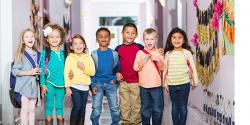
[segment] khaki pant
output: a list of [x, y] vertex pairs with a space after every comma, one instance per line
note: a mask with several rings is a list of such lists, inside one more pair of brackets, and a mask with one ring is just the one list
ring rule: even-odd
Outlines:
[[127, 83], [124, 81], [120, 83], [119, 90], [119, 100], [121, 116], [121, 123], [124, 124], [130, 124], [137, 125], [141, 123], [141, 104], [140, 93], [140, 89], [138, 85], [138, 83]]

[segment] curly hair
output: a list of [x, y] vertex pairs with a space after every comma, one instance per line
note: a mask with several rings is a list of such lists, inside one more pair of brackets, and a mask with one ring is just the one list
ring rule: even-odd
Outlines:
[[[49, 24], [45, 25], [44, 29], [48, 28], [46, 27], [51, 27], [53, 31], [54, 30], [58, 30], [60, 34], [61, 38], [61, 41], [59, 45], [61, 45], [65, 42], [67, 34], [65, 29], [58, 24], [54, 23], [56, 24], [48, 23]], [[44, 43], [46, 47], [49, 47], [48, 38], [48, 36], [45, 37], [44, 35]]]

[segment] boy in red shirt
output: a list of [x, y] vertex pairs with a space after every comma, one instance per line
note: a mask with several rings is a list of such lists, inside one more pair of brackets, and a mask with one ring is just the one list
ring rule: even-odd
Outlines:
[[121, 121], [122, 125], [131, 124], [135, 125], [139, 125], [141, 122], [141, 113], [140, 109], [141, 109], [140, 89], [138, 84], [139, 80], [138, 73], [133, 68], [135, 58], [138, 51], [143, 49], [143, 45], [134, 42], [134, 41], [138, 34], [136, 25], [135, 25], [131, 23], [128, 23], [123, 26], [122, 32], [123, 40], [123, 44], [118, 46], [115, 50], [117, 51], [120, 59], [120, 73], [117, 73], [117, 80], [120, 80], [119, 93], [119, 100], [121, 116]]

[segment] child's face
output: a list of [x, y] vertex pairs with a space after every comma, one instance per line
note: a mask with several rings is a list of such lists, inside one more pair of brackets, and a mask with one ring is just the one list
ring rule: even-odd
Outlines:
[[86, 46], [82, 40], [78, 38], [74, 38], [72, 42], [73, 42], [71, 46], [70, 47], [74, 52], [76, 54], [82, 54]]
[[23, 36], [23, 40], [25, 45], [26, 46], [30, 48], [32, 48], [35, 42], [35, 40], [34, 33], [30, 31], [26, 31], [28, 32], [25, 32]]
[[137, 32], [135, 28], [133, 27], [125, 27], [124, 31], [122, 32], [123, 40], [124, 43], [127, 44], [133, 43], [135, 39], [137, 36]]
[[59, 47], [59, 45], [62, 39], [59, 31], [54, 29], [53, 29], [51, 33], [49, 34], [48, 39], [47, 39], [50, 46], [53, 47]]
[[158, 40], [156, 33], [153, 33], [147, 34], [145, 32], [143, 40], [145, 44], [145, 47], [149, 50], [150, 50], [154, 49], [156, 44]]
[[182, 47], [183, 43], [185, 42], [184, 39], [183, 35], [180, 33], [174, 33], [171, 38], [171, 42], [175, 49], [183, 48]]
[[110, 43], [110, 36], [108, 32], [103, 30], [101, 30], [97, 35], [97, 39], [96, 37], [98, 44], [99, 42], [99, 46], [104, 47], [108, 47]]

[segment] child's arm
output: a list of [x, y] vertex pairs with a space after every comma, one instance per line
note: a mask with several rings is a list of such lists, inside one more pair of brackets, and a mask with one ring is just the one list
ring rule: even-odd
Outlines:
[[69, 76], [69, 75], [71, 71], [71, 65], [70, 56], [68, 56], [65, 61], [64, 73], [65, 87], [65, 88], [70, 87], [70, 80], [71, 80]]
[[22, 61], [19, 62], [21, 63], [14, 62], [14, 64], [12, 70], [12, 74], [15, 76], [30, 76], [39, 75], [40, 73], [41, 72], [39, 67], [31, 69], [32, 70], [25, 70], [27, 71], [21, 70], [22, 66]]
[[45, 64], [45, 50], [43, 50], [41, 54], [40, 69], [41, 67], [40, 80], [41, 89], [42, 93], [41, 91], [41, 95], [43, 98], [46, 94], [47, 90], [47, 88], [45, 84], [45, 76], [44, 72]]
[[45, 76], [44, 72], [45, 64], [45, 50], [43, 50], [41, 54], [40, 65], [41, 70], [40, 79], [40, 85], [45, 86]]
[[134, 66], [133, 67], [135, 71], [139, 71], [142, 70], [143, 67], [149, 59], [151, 57], [149, 55], [143, 56], [145, 55], [141, 52], [143, 51], [138, 51], [136, 55], [135, 61], [134, 62]]
[[95, 65], [93, 60], [90, 55], [87, 59], [86, 63], [84, 63], [84, 66], [83, 73], [90, 76], [94, 76], [95, 74]]
[[192, 56], [191, 52], [188, 51], [188, 58], [193, 71], [193, 74], [192, 75], [194, 80], [194, 84], [192, 81], [192, 86], [197, 86], [198, 84], [198, 75], [197, 71], [193, 57], [193, 54]]
[[164, 70], [165, 66], [164, 60], [163, 56], [159, 53], [157, 56], [153, 55], [152, 55], [151, 59], [152, 61], [156, 61], [158, 66], [160, 70]]
[[166, 92], [170, 91], [169, 90], [167, 82], [168, 68], [168, 53], [166, 53], [165, 56], [164, 61], [165, 65], [163, 73], [163, 86]]

